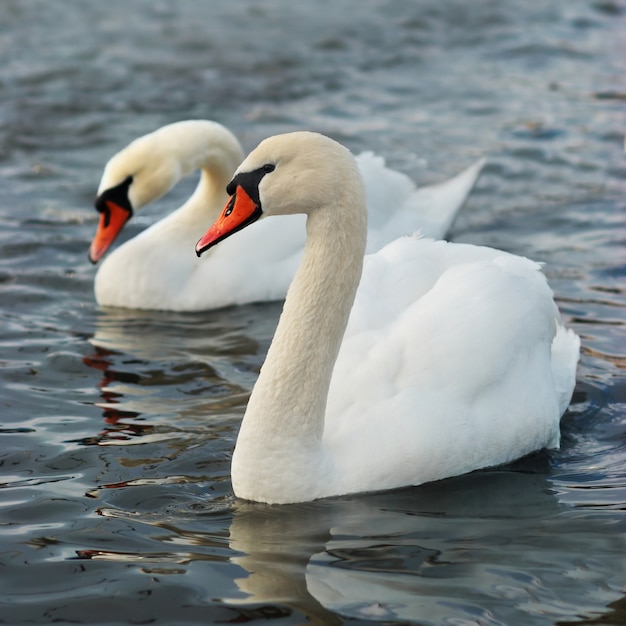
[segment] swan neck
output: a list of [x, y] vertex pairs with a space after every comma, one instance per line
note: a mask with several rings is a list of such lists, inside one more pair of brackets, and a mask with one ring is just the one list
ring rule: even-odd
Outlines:
[[289, 289], [282, 314], [274, 338], [248, 406], [237, 445], [246, 441], [246, 431], [252, 434], [254, 447], [258, 447], [259, 440], [281, 441], [294, 449], [318, 445], [322, 437], [327, 396], [334, 364], [338, 354], [362, 271], [367, 231], [367, 220], [364, 201], [358, 193], [351, 203], [317, 209], [307, 217], [307, 239], [301, 264]]
[[236, 139], [229, 134], [222, 136], [211, 132], [208, 136], [204, 137], [200, 145], [180, 156], [180, 163], [181, 179], [195, 171], [200, 169], [200, 179], [193, 193], [183, 208], [189, 211], [200, 210], [203, 214], [203, 219], [207, 224], [216, 219], [227, 198], [226, 187], [232, 177], [233, 173], [243, 157], [243, 152]]

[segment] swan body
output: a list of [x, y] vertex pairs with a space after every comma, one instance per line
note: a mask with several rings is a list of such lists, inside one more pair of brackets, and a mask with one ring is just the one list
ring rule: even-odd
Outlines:
[[559, 446], [559, 422], [572, 394], [579, 351], [579, 337], [563, 326], [550, 289], [536, 262], [489, 248], [404, 236], [364, 258], [367, 231], [364, 189], [355, 160], [343, 146], [315, 133], [294, 133], [268, 138], [242, 162], [227, 190], [233, 195], [218, 219], [196, 246], [198, 255], [259, 217], [302, 212], [307, 216], [307, 238], [303, 258], [289, 289], [277, 330], [246, 410], [232, 460], [232, 483], [237, 497], [270, 503], [289, 503], [351, 493], [385, 490], [432, 481], [511, 461], [533, 451]]
[[[225, 187], [244, 155], [238, 140], [220, 124], [204, 120], [188, 120], [165, 126], [132, 142], [107, 163], [99, 186], [96, 206], [102, 213], [99, 227], [90, 250], [90, 257], [94, 263], [102, 257], [133, 212], [165, 194], [182, 178], [199, 169], [201, 174], [197, 189], [181, 207], [112, 252], [103, 260], [95, 279], [95, 297], [100, 306], [187, 311], [210, 309], [253, 302], [283, 299], [301, 258], [304, 241], [304, 215], [281, 216], [279, 225], [257, 222], [236, 237], [213, 250], [200, 263], [193, 252], [199, 228], [207, 228], [217, 217], [227, 199]], [[446, 182], [417, 189], [409, 177], [385, 167], [384, 160], [369, 152], [356, 157], [366, 185], [370, 217], [367, 251], [375, 251], [401, 234], [419, 230], [426, 236], [440, 238], [444, 236], [477, 180], [483, 164], [481, 160]]]

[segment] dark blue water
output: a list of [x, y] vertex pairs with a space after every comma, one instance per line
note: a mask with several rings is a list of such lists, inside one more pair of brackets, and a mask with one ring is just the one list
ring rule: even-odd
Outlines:
[[[626, 128], [626, 6], [622, 0], [448, 1], [352, 0], [293, 3], [281, 0], [51, 2], [3, 0], [0, 9], [0, 624], [196, 624], [257, 622], [265, 624], [398, 623], [468, 625], [620, 624], [626, 622], [626, 425], [625, 253], [626, 162], [622, 145]], [[280, 302], [199, 314], [98, 310], [92, 292], [94, 270], [85, 257], [98, 218], [91, 206], [104, 162], [131, 139], [171, 121], [197, 117], [217, 120], [235, 131], [247, 150], [268, 134], [307, 127], [331, 135], [355, 150], [372, 149], [422, 184], [438, 181], [484, 155], [490, 160], [476, 191], [452, 230], [453, 240], [491, 245], [543, 261], [565, 320], [581, 335], [583, 348], [576, 393], [562, 424], [562, 449], [534, 455], [513, 465], [403, 491], [281, 507], [242, 504], [231, 494], [229, 462], [240, 420], [280, 312]], [[195, 184], [191, 180], [135, 219], [124, 236], [130, 237], [180, 202]]]

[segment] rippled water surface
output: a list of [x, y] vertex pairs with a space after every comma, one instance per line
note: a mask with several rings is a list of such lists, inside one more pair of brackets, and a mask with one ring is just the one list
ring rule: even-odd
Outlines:
[[[626, 168], [623, 145], [626, 117], [626, 6], [622, 0], [463, 1], [459, 0], [223, 1], [110, 0], [106, 2], [5, 0], [0, 5], [0, 482], [0, 624], [371, 623], [517, 625], [626, 623], [626, 401], [624, 311]], [[486, 154], [490, 160], [477, 189], [453, 228], [453, 240], [491, 245], [543, 261], [565, 320], [582, 336], [583, 351], [575, 397], [562, 423], [563, 446], [501, 468], [394, 493], [348, 497], [288, 507], [247, 506], [232, 496], [228, 467], [241, 416], [280, 313], [280, 302], [192, 315], [97, 309], [92, 292], [94, 270], [85, 256], [98, 219], [92, 204], [103, 165], [126, 142], [165, 123], [192, 117], [215, 119], [233, 129], [248, 150], [268, 134], [307, 127], [336, 137], [356, 152], [369, 147], [421, 183], [435, 182]], [[136, 218], [124, 235], [130, 237], [175, 206], [192, 190], [192, 179]]]

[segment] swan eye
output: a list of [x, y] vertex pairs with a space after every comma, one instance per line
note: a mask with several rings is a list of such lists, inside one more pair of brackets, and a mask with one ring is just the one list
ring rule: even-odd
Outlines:
[[224, 216], [229, 216], [232, 212], [234, 208], [235, 202], [235, 196], [233, 195], [224, 213]]
[[242, 187], [254, 202], [259, 203], [258, 187], [263, 177], [267, 174], [274, 171], [277, 166], [273, 163], [267, 163], [254, 170], [246, 172], [237, 173], [226, 187], [227, 194], [232, 197], [236, 192], [238, 186]]

